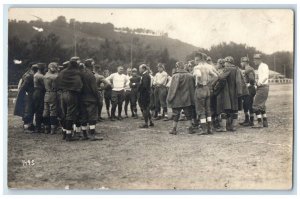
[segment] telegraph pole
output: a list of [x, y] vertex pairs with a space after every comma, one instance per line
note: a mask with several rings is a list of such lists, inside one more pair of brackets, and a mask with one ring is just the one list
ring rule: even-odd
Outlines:
[[131, 63], [130, 65], [132, 69], [133, 67], [133, 60], [132, 62], [133, 56], [133, 32], [131, 32], [131, 46], [130, 53], [131, 59], [130, 57]]
[[74, 55], [77, 56], [77, 46], [76, 39], [75, 26], [75, 21], [74, 19], [73, 27], [74, 41]]
[[276, 73], [276, 62], [275, 53], [274, 56], [274, 70]]

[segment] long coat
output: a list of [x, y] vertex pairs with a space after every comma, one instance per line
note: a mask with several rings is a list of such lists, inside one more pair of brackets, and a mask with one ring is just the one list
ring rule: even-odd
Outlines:
[[141, 105], [143, 109], [147, 108], [150, 104], [151, 85], [151, 78], [148, 72], [147, 72], [143, 74], [142, 74], [141, 78], [141, 82], [138, 89], [139, 93], [139, 101], [140, 107]]
[[245, 91], [243, 89], [243, 80], [240, 76], [240, 72], [238, 68], [234, 66], [230, 67], [225, 68], [224, 72], [219, 76], [219, 79], [216, 85], [218, 88], [215, 87], [214, 90], [217, 91], [217, 114], [223, 113], [227, 110], [234, 111], [238, 111], [238, 98], [243, 95]]
[[32, 97], [34, 88], [33, 81], [33, 72], [30, 70], [28, 70], [22, 77], [22, 82], [19, 89], [16, 99], [15, 107], [14, 111], [14, 115], [24, 117], [26, 117], [26, 115], [30, 115], [33, 114], [33, 106]]
[[178, 70], [173, 74], [169, 90], [167, 97], [167, 103], [170, 108], [176, 108], [187, 107], [195, 104], [194, 101], [195, 85], [195, 81], [193, 75], [186, 71], [181, 69], [182, 70]]

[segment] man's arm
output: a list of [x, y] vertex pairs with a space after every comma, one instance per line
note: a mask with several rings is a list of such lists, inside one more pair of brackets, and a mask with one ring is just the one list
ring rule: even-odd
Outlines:
[[176, 94], [177, 88], [178, 90], [179, 82], [179, 76], [175, 75], [172, 78], [170, 85], [170, 86], [167, 97], [167, 102], [171, 102], [174, 98]]

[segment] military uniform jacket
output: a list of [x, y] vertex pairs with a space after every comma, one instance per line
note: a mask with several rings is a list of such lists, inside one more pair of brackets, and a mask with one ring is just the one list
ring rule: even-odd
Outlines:
[[140, 85], [138, 89], [139, 93], [139, 99], [142, 106], [148, 106], [150, 103], [151, 84], [151, 78], [148, 72], [145, 72], [142, 74], [141, 81]]
[[130, 87], [132, 90], [133, 91], [137, 91], [140, 85], [141, 79], [141, 77], [139, 76], [134, 76], [136, 77], [132, 76], [130, 80], [130, 84], [129, 82]]
[[57, 83], [56, 85], [57, 74], [55, 73], [47, 72], [44, 77], [44, 84], [46, 92], [45, 94], [44, 101], [45, 102], [56, 102], [57, 98]]
[[41, 89], [43, 91], [45, 90], [44, 83], [44, 75], [38, 72], [34, 75], [34, 88], [37, 89]]
[[99, 96], [98, 95], [98, 91], [97, 86], [96, 79], [92, 71], [88, 69], [84, 69], [81, 73], [81, 76], [83, 85], [80, 98], [81, 98], [82, 101], [90, 101], [94, 102], [98, 101]]

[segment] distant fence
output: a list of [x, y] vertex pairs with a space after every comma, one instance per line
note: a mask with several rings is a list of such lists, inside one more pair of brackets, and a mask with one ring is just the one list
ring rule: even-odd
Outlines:
[[285, 79], [269, 79], [269, 83], [274, 84], [289, 84], [293, 83], [293, 79], [283, 78]]

